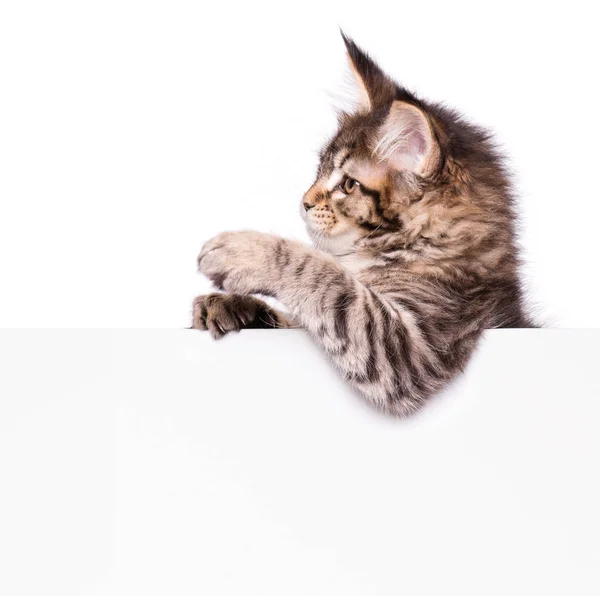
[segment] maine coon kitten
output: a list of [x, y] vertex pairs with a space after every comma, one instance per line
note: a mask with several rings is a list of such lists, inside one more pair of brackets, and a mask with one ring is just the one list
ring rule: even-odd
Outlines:
[[[344, 36], [348, 56], [364, 98], [359, 110], [340, 115], [338, 132], [322, 151], [316, 180], [303, 197], [302, 213], [316, 248], [268, 234], [249, 231], [221, 233], [205, 244], [198, 258], [199, 270], [227, 293], [201, 296], [194, 301], [192, 327], [209, 331], [216, 337], [241, 328], [302, 326], [322, 346], [347, 380], [375, 406], [395, 414], [408, 415], [463, 370], [484, 328], [533, 326], [524, 311], [518, 272], [519, 261], [515, 240], [513, 202], [509, 180], [489, 134], [442, 106], [425, 102], [390, 79], [354, 42]], [[251, 295], [273, 296], [289, 309], [291, 320]]]

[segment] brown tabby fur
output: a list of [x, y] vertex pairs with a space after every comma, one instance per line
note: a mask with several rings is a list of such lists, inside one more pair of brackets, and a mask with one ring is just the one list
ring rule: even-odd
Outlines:
[[[350, 40], [344, 36], [350, 62], [364, 95], [361, 109], [340, 115], [338, 131], [322, 152], [316, 181], [303, 198], [303, 215], [317, 249], [271, 235], [254, 232], [224, 232], [206, 243], [199, 257], [199, 270], [213, 281], [218, 288], [237, 295], [213, 294], [195, 299], [192, 327], [210, 330], [215, 337], [240, 328], [302, 325], [331, 357], [346, 379], [379, 409], [406, 416], [463, 370], [484, 328], [534, 326], [523, 310], [512, 193], [509, 179], [489, 134], [442, 106], [423, 101], [387, 77], [372, 60]], [[290, 317], [277, 312], [249, 294], [275, 296], [289, 311]]]

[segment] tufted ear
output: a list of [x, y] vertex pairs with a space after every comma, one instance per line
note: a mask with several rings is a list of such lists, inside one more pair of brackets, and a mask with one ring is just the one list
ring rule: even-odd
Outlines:
[[438, 161], [440, 152], [429, 119], [420, 109], [413, 105], [402, 101], [393, 101], [387, 117], [379, 129], [373, 155], [381, 162], [386, 162], [396, 169], [413, 172], [420, 175], [424, 175], [430, 172]]
[[359, 97], [359, 109], [362, 111], [369, 111], [381, 106], [389, 104], [395, 98], [395, 84], [364, 51], [359, 48], [351, 39], [341, 32], [346, 47], [348, 60]]

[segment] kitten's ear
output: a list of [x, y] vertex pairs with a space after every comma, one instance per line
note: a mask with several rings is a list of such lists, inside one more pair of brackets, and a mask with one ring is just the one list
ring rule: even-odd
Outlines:
[[415, 173], [421, 175], [426, 175], [434, 169], [440, 157], [440, 150], [427, 115], [416, 106], [402, 101], [393, 101], [389, 113], [379, 130], [373, 154], [379, 161], [388, 163], [396, 169]]
[[395, 98], [395, 84], [364, 51], [363, 51], [348, 37], [341, 31], [342, 37], [346, 46], [349, 65], [353, 74], [360, 99], [359, 109], [362, 111], [369, 111], [381, 106], [388, 104]]

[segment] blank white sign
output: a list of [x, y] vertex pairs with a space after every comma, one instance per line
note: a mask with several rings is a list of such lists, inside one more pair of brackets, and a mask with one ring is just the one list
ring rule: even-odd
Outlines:
[[40, 594], [81, 595], [334, 596], [391, 595], [598, 595], [600, 591], [600, 381], [597, 373], [599, 330], [512, 330], [488, 332], [465, 376], [412, 420], [393, 420], [371, 410], [343, 384], [325, 358], [301, 331], [249, 331], [214, 342], [201, 332], [157, 330], [9, 330], [0, 333], [0, 593], [9, 596]]

